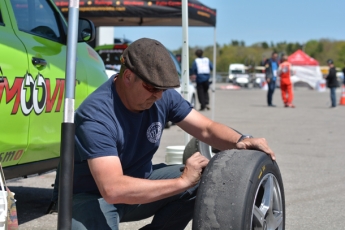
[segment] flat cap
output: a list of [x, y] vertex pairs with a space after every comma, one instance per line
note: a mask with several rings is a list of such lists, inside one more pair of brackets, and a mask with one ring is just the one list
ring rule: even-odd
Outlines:
[[180, 86], [179, 77], [176, 68], [168, 50], [158, 41], [153, 39], [146, 38], [142, 38], [135, 41], [128, 46], [123, 52], [121, 60], [124, 65], [138, 76], [139, 78], [157, 88], [167, 89], [168, 88], [175, 88]]

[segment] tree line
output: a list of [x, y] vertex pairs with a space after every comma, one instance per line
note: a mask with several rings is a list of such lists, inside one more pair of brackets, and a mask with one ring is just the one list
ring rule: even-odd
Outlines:
[[[216, 46], [217, 50], [216, 65], [217, 72], [228, 72], [229, 64], [234, 63], [242, 63], [249, 66], [258, 66], [263, 59], [270, 58], [272, 52], [277, 51], [280, 57], [283, 53], [289, 55], [300, 49], [310, 56], [317, 60], [321, 66], [327, 65], [326, 61], [329, 59], [333, 59], [336, 67], [343, 68], [345, 64], [345, 41], [332, 40], [328, 39], [321, 39], [319, 40], [310, 40], [303, 44], [299, 43], [283, 42], [274, 43], [260, 42], [247, 46], [246, 46], [244, 41], [233, 40], [228, 44], [221, 45], [217, 44]], [[213, 57], [213, 44], [212, 46], [200, 47], [189, 47], [189, 59], [190, 67], [195, 57], [194, 53], [196, 49], [203, 49], [204, 53], [204, 56], [209, 57], [214, 64]], [[173, 51], [174, 54], [182, 54], [182, 48]]]

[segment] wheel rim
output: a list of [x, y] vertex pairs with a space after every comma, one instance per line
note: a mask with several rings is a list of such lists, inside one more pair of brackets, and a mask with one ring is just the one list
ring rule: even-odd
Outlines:
[[282, 230], [284, 225], [283, 202], [280, 187], [277, 179], [273, 174], [269, 173], [264, 176], [261, 181], [256, 192], [253, 206], [252, 211], [252, 216], [251, 225], [253, 230]]
[[190, 103], [193, 108], [195, 108], [195, 97], [193, 94], [191, 101], [191, 103]]
[[206, 158], [210, 159], [216, 154], [212, 151], [212, 147], [209, 145], [201, 141], [199, 141], [199, 145], [200, 151]]

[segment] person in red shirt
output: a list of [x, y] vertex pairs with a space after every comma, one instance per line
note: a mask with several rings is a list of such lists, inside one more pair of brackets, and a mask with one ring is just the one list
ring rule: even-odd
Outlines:
[[293, 87], [291, 81], [292, 68], [291, 63], [288, 62], [288, 58], [285, 54], [282, 58], [282, 63], [279, 65], [278, 74], [280, 77], [280, 85], [282, 96], [282, 97], [285, 107], [295, 108], [296, 107], [292, 104], [293, 96]]

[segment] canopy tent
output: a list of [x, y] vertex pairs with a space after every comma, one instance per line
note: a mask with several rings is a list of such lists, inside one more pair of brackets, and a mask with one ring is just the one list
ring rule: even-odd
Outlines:
[[291, 77], [294, 84], [299, 82], [303, 82], [308, 84], [313, 89], [317, 88], [319, 81], [320, 83], [323, 79], [322, 74], [318, 61], [313, 58], [309, 56], [301, 50], [298, 50], [292, 54], [288, 57], [288, 61], [293, 65], [293, 69], [296, 73]]
[[[183, 53], [188, 53], [188, 34], [186, 27], [191, 26], [210, 27], [214, 27], [214, 38], [213, 61], [216, 64], [216, 10], [203, 5], [200, 1], [196, 0], [162, 0], [158, 1], [144, 0], [79, 0], [79, 17], [90, 19], [97, 26], [182, 26], [184, 34], [182, 43]], [[188, 99], [189, 66], [188, 61], [189, 55], [182, 59], [182, 71], [187, 77], [182, 76], [182, 83], [185, 90], [181, 92], [188, 95], [184, 97]], [[68, 5], [70, 0], [53, 0], [67, 19], [68, 16]], [[212, 91], [212, 97], [211, 106], [214, 107], [215, 101], [215, 84], [213, 84]], [[183, 2], [186, 1], [188, 5], [188, 11], [183, 14]], [[213, 75], [213, 82], [215, 82], [216, 69], [214, 64]], [[213, 108], [211, 118], [214, 119], [214, 110]], [[187, 15], [188, 20], [182, 18]]]
[[[106, 0], [102, 1], [96, 0], [80, 0], [79, 16], [85, 18], [91, 19], [96, 26], [182, 26], [182, 13], [181, 8], [182, 4], [182, 0], [163, 0], [159, 1], [143, 0]], [[196, 0], [188, 0], [188, 22], [189, 26], [199, 26], [216, 27], [216, 10], [208, 7]], [[56, 5], [60, 8], [61, 12], [67, 17], [68, 15], [68, 6], [69, 0], [54, 0]]]
[[317, 66], [319, 65], [318, 61], [313, 58], [309, 56], [301, 50], [298, 50], [292, 54], [288, 57], [288, 60], [291, 64], [296, 65], [300, 65], [304, 66], [306, 65], [313, 66]]

